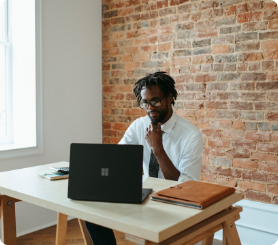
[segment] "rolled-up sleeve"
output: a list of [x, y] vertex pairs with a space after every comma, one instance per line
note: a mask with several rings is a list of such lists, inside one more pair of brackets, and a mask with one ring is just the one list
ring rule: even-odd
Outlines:
[[203, 141], [202, 134], [200, 133], [195, 133], [186, 141], [182, 152], [181, 159], [178, 166], [178, 170], [180, 171], [180, 175], [178, 179], [179, 182], [184, 182], [190, 180], [200, 181], [201, 167], [202, 159], [203, 145]]
[[137, 121], [135, 120], [128, 128], [125, 133], [123, 137], [118, 144], [138, 144], [138, 140], [136, 134], [136, 129]]

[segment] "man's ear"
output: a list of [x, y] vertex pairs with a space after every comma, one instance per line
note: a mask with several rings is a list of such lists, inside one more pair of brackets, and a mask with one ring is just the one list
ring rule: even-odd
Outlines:
[[172, 103], [173, 99], [173, 97], [171, 93], [167, 96], [169, 97], [167, 98], [170, 103]]

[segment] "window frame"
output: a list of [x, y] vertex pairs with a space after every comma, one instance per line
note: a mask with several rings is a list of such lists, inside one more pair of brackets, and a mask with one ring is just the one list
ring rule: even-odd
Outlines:
[[[0, 159], [4, 159], [18, 157], [40, 154], [44, 153], [43, 152], [43, 85], [43, 58], [42, 47], [43, 49], [42, 40], [42, 0], [35, 0], [35, 72], [36, 70], [35, 78], [36, 104], [36, 146], [32, 147], [19, 148], [15, 145], [11, 144], [3, 145], [1, 146], [0, 155]], [[12, 68], [11, 64], [12, 60], [10, 58], [9, 71], [9, 75], [12, 80]], [[9, 8], [8, 6], [9, 15], [10, 17], [11, 11], [11, 1], [9, 0], [8, 2]], [[9, 98], [10, 102], [9, 101], [9, 106], [11, 106], [11, 98]], [[10, 48], [10, 52], [12, 52], [11, 47]], [[12, 118], [9, 119], [12, 120]]]
[[4, 84], [5, 82], [5, 98], [6, 116], [5, 114], [6, 120], [6, 127], [7, 133], [6, 137], [2, 137], [2, 139], [0, 139], [0, 144], [8, 144], [12, 143], [12, 126], [11, 128], [12, 122], [12, 109], [11, 102], [12, 104], [11, 95], [11, 83], [6, 82], [11, 79], [11, 65], [12, 59], [11, 61], [12, 56], [11, 51], [10, 30], [10, 17], [11, 11], [10, 4], [10, 0], [5, 0], [7, 1], [6, 12], [6, 18], [7, 16], [6, 23], [6, 34], [5, 41], [0, 41], [0, 46], [4, 47], [5, 49], [5, 65], [6, 63], [5, 70], [5, 74], [6, 78]]

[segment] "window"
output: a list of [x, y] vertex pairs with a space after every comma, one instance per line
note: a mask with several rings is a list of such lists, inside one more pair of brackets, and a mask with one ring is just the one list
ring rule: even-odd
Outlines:
[[0, 17], [1, 15], [0, 22], [0, 144], [6, 144], [11, 143], [12, 139], [11, 134], [11, 106], [10, 87], [8, 82], [10, 79], [9, 74], [11, 59], [11, 51], [9, 37], [9, 30], [8, 25], [9, 27], [8, 14], [8, 4], [7, 0], [0, 0]]
[[41, 31], [41, 0], [0, 0], [0, 158], [6, 158], [42, 153], [42, 96], [41, 89], [42, 85], [41, 72], [41, 39], [40, 35]]

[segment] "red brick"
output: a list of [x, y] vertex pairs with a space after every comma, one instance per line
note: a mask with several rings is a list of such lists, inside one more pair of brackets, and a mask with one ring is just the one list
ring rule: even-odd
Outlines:
[[125, 6], [125, 3], [124, 2], [120, 2], [118, 3], [112, 3], [109, 5], [110, 9], [116, 9], [121, 8]]
[[253, 110], [253, 103], [247, 102], [243, 102], [231, 101], [230, 104], [230, 109], [241, 110]]
[[272, 141], [274, 142], [278, 142], [278, 133], [272, 133]]
[[121, 62], [132, 62], [133, 60], [133, 56], [131, 55], [124, 55], [120, 57]]
[[[268, 182], [270, 183], [274, 183], [278, 184], [278, 175], [276, 174], [272, 174], [268, 175]], [[270, 172], [272, 172], [271, 170]]]
[[194, 64], [200, 64], [209, 63], [213, 63], [214, 60], [212, 56], [210, 55], [202, 55], [198, 56], [194, 56], [192, 62]]
[[198, 30], [198, 32], [197, 37], [200, 38], [209, 37], [213, 37], [217, 36], [218, 32], [217, 33], [217, 29], [205, 29], [203, 30]]
[[278, 20], [270, 20], [269, 23], [269, 29], [278, 29]]
[[239, 55], [239, 60], [242, 61], [259, 61], [263, 59], [263, 54], [260, 52], [254, 52], [252, 53], [243, 53]]
[[248, 12], [248, 6], [245, 2], [244, 4], [238, 5], [237, 6], [237, 14], [240, 14]]
[[272, 198], [268, 195], [263, 193], [256, 192], [251, 190], [247, 191], [246, 191], [245, 195], [246, 199], [248, 199], [256, 201], [265, 202], [270, 203], [271, 199]]
[[192, 13], [191, 16], [191, 20], [196, 22], [200, 20], [201, 19], [202, 13], [200, 12], [194, 12], [196, 13]]
[[278, 165], [277, 163], [263, 162], [259, 162], [258, 165], [258, 170], [260, 171], [264, 171], [274, 173], [278, 173]]
[[278, 40], [265, 40], [267, 41], [262, 41], [261, 44], [261, 49], [264, 50], [274, 49], [278, 49]]
[[209, 102], [205, 102], [205, 106], [206, 108], [215, 109], [226, 109], [228, 108], [227, 103], [228, 102], [218, 101], [207, 101]]
[[225, 153], [225, 149], [224, 149], [221, 147], [211, 147], [211, 156], [225, 156], [226, 154]]
[[216, 169], [218, 170], [217, 171], [218, 175], [221, 175], [234, 177], [239, 178], [241, 175], [241, 171], [236, 169], [237, 170], [233, 169], [228, 169], [226, 168], [224, 169], [220, 167]]
[[236, 6], [231, 6], [224, 8], [224, 14], [227, 16], [235, 15], [237, 10], [236, 11]]
[[216, 81], [217, 77], [215, 74], [206, 74], [202, 75], [197, 75], [195, 78], [195, 82], [209, 82]]
[[113, 101], [108, 101], [104, 100], [103, 103], [103, 108], [113, 108], [117, 107], [115, 102]]
[[241, 180], [240, 183], [240, 188], [247, 190], [250, 189], [248, 190], [252, 190], [253, 184], [253, 183], [249, 181]]
[[275, 154], [263, 153], [253, 152], [250, 158], [251, 159], [253, 159], [261, 161], [277, 161], [277, 156]]
[[124, 112], [125, 115], [134, 116], [139, 115], [140, 117], [141, 113], [141, 109], [139, 108], [137, 109], [125, 109]]
[[214, 167], [213, 167], [202, 165], [202, 167], [201, 172], [207, 174], [216, 174], [217, 172], [216, 168]]
[[237, 17], [237, 22], [239, 23], [250, 22], [255, 21], [259, 21], [261, 18], [261, 12], [255, 12], [257, 13], [253, 13], [239, 14]]
[[247, 131], [246, 138], [247, 139], [259, 141], [270, 141], [271, 135], [269, 132], [255, 132], [249, 131], [248, 133]]
[[106, 41], [102, 43], [102, 48], [105, 49], [109, 49], [115, 47], [116, 47], [117, 43], [114, 41]]
[[105, 108], [102, 109], [102, 114], [105, 115], [110, 115], [111, 111], [109, 110], [111, 109]]
[[246, 170], [248, 171], [243, 171], [242, 174], [242, 178], [245, 179], [256, 181], [262, 182], [266, 182], [267, 180], [267, 174], [256, 171], [252, 171]]
[[245, 129], [245, 123], [241, 121], [236, 121], [234, 122], [233, 123], [233, 128], [236, 129]]
[[260, 70], [260, 62], [255, 62], [257, 63], [252, 62], [254, 63], [250, 63], [249, 66], [249, 71], [256, 71]]
[[216, 111], [211, 111], [197, 110], [195, 113], [195, 115], [197, 119], [204, 118], [215, 118], [216, 116]]
[[126, 131], [128, 127], [129, 126], [125, 123], [114, 123], [112, 127], [113, 130], [117, 130], [120, 131], [118, 130]]
[[208, 137], [221, 137], [222, 130], [214, 129], [203, 129], [201, 130], [202, 134], [206, 135]]
[[241, 138], [245, 138], [245, 134], [244, 130], [224, 130], [222, 135], [224, 139], [225, 138], [234, 138], [232, 139]]
[[122, 93], [112, 93], [110, 96], [110, 100], [113, 100], [111, 101], [116, 100], [123, 100], [124, 98], [124, 94]]
[[277, 194], [278, 194], [278, 185], [272, 184], [268, 184], [267, 187], [268, 193]]
[[214, 176], [213, 175], [209, 175], [205, 174], [203, 175], [204, 177], [203, 181], [205, 182], [214, 183]]
[[256, 143], [252, 140], [253, 141], [249, 140], [251, 141], [243, 140], [232, 140], [231, 142], [232, 148], [242, 148], [252, 150], [256, 150]]
[[230, 177], [223, 177], [217, 176], [216, 179], [215, 183], [216, 182], [218, 184], [228, 186], [236, 187], [237, 185], [238, 180]]
[[213, 45], [212, 48], [212, 53], [216, 54], [221, 53], [229, 53], [230, 47], [230, 45]]
[[[194, 82], [194, 76], [188, 75], [180, 75], [175, 78], [175, 82], [178, 83], [190, 83]], [[191, 60], [187, 58], [182, 59], [184, 58], [178, 58], [180, 59], [175, 59], [175, 65], [179, 66], [181, 65], [185, 65], [181, 62], [185, 61], [183, 62], [188, 62]]]
[[112, 136], [117, 137], [117, 131], [113, 130], [103, 130], [103, 136], [110, 136], [111, 137]]
[[262, 1], [260, 2], [253, 2], [248, 4], [248, 7], [249, 11], [252, 11], [250, 12], [254, 11], [259, 10], [263, 8], [263, 2]]
[[208, 142], [208, 146], [213, 146], [217, 147], [230, 148], [230, 140], [222, 139], [209, 139]]
[[125, 3], [125, 7], [134, 6], [135, 5], [139, 5], [140, 4], [140, 0], [126, 0]]
[[273, 8], [277, 7], [277, 3], [273, 1], [269, 2], [265, 2], [263, 7], [266, 9], [269, 8]]
[[229, 150], [226, 152], [226, 156], [230, 158], [249, 158], [250, 156], [249, 150], [245, 149], [240, 149], [240, 148], [238, 149], [233, 149]]
[[134, 8], [132, 7], [128, 8], [120, 9], [118, 11], [118, 16], [128, 16], [134, 13]]
[[190, 61], [190, 57], [174, 57], [172, 60], [172, 65], [175, 66], [184, 66], [189, 65]]
[[121, 138], [115, 137], [111, 137], [111, 144], [118, 144], [120, 142]]
[[168, 7], [168, 0], [164, 0], [162, 1], [158, 1], [157, 4], [157, 9], [164, 8]]
[[261, 192], [265, 192], [266, 190], [266, 185], [264, 184], [259, 183], [255, 182], [253, 184], [253, 190]]
[[233, 159], [233, 165], [231, 165], [235, 168], [240, 168], [252, 170], [256, 170], [258, 166], [258, 163], [254, 161], [239, 159]]
[[187, 101], [185, 102], [184, 103], [184, 108], [189, 109], [201, 109], [202, 105], [203, 104], [197, 101]]
[[278, 59], [278, 50], [266, 50], [264, 53], [264, 58], [267, 59], [272, 60], [276, 59], [274, 60]]
[[124, 53], [127, 54], [132, 54], [130, 55], [137, 53], [139, 53], [139, 47], [125, 47], [124, 49]]
[[278, 113], [276, 112], [268, 112], [266, 115], [266, 119], [272, 121], [278, 121]]
[[158, 51], [167, 51], [171, 49], [171, 42], [167, 43], [159, 44], [158, 46]]
[[271, 9], [269, 10], [264, 11], [264, 20], [268, 20], [277, 19], [278, 17], [278, 11], [274, 9], [275, 10]]

